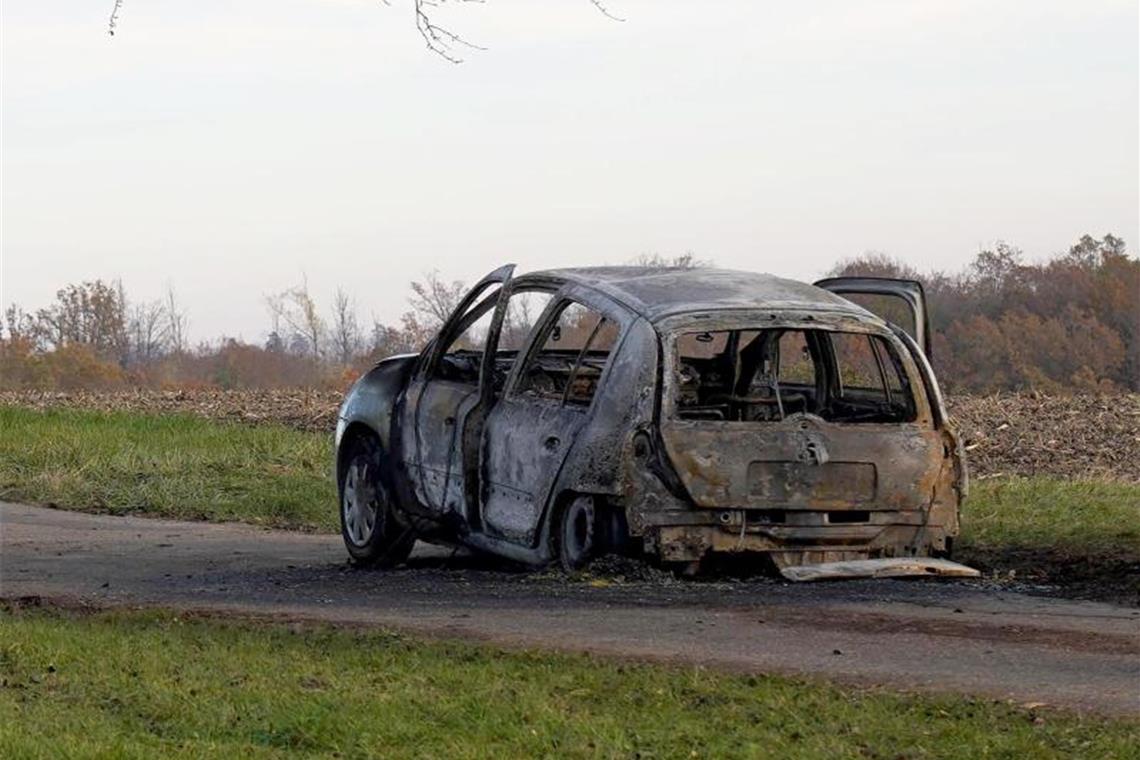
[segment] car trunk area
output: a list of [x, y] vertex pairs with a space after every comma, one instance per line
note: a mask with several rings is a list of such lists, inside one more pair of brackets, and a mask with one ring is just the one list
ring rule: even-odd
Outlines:
[[[755, 524], [852, 527], [877, 524], [876, 511], [912, 512], [929, 506], [944, 454], [940, 432], [934, 428], [917, 366], [900, 341], [862, 325], [826, 326], [809, 316], [767, 325], [744, 324], [672, 333], [660, 430], [664, 448], [695, 505], [702, 508], [749, 511], [747, 515], [727, 511], [721, 521], [728, 527], [742, 521]], [[797, 517], [794, 513], [807, 511], [819, 514]]]

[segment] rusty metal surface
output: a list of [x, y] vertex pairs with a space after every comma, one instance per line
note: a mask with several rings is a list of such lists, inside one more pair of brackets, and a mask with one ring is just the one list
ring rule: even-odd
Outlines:
[[969, 578], [980, 577], [980, 572], [973, 568], [943, 559], [921, 558], [895, 558], [889, 559], [860, 560], [796, 566], [783, 568], [780, 573], [789, 580], [804, 582], [861, 578], [872, 578], [930, 576]]
[[606, 294], [636, 313], [654, 322], [673, 315], [732, 309], [779, 309], [798, 308], [821, 312], [833, 312], [870, 316], [862, 307], [827, 291], [808, 284], [767, 274], [708, 268], [685, 269], [630, 266], [556, 269], [528, 275], [555, 278], [585, 286]]

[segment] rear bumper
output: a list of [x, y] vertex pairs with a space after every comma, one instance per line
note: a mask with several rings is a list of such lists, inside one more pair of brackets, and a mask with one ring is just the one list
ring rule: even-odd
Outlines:
[[817, 563], [895, 557], [930, 556], [945, 552], [952, 533], [943, 526], [929, 523], [927, 511], [881, 511], [855, 512], [799, 511], [774, 514], [750, 510], [678, 511], [655, 513], [644, 531], [647, 548], [665, 561], [690, 562], [699, 560], [711, 553], [732, 553], [755, 552], [768, 554], [778, 567]]

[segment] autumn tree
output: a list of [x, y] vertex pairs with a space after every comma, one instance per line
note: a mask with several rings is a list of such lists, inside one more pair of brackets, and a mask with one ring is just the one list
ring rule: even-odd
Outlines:
[[[982, 393], [1000, 389], [1103, 390], [1113, 387], [1140, 389], [1140, 360], [1137, 330], [1140, 319], [1136, 296], [1140, 291], [1140, 262], [1128, 255], [1123, 241], [1109, 234], [1100, 239], [1085, 235], [1069, 251], [1040, 264], [1026, 262], [1021, 250], [1004, 242], [979, 252], [964, 271], [953, 275], [938, 271], [923, 273], [881, 254], [869, 254], [840, 263], [831, 274], [894, 277], [923, 280], [928, 297], [934, 341], [933, 361], [943, 382], [951, 389]], [[873, 310], [906, 327], [904, 308], [853, 298]]]
[[67, 286], [57, 291], [55, 303], [37, 311], [33, 321], [36, 340], [47, 348], [56, 350], [73, 345], [86, 346], [99, 358], [125, 363], [128, 349], [127, 303], [120, 283], [113, 284], [97, 280]]
[[[303, 278], [301, 284], [266, 297], [266, 304], [273, 322], [273, 333], [287, 346], [296, 353], [307, 353], [317, 360], [324, 355], [327, 326], [308, 287], [307, 278]], [[281, 333], [283, 328], [289, 332], [286, 336]]]

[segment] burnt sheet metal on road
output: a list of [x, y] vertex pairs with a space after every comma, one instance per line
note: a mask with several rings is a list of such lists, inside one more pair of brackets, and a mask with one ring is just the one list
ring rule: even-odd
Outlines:
[[916, 577], [938, 576], [943, 577], [976, 578], [981, 575], [978, 570], [948, 560], [916, 557], [912, 558], [893, 558], [826, 563], [785, 567], [780, 570], [783, 577], [795, 581], [839, 580], [861, 578]]
[[404, 568], [380, 572], [355, 569], [344, 562], [338, 536], [302, 534], [231, 524], [209, 524], [83, 514], [0, 503], [0, 597], [74, 600], [95, 606], [140, 605], [384, 626], [433, 635], [473, 637], [502, 646], [526, 646], [698, 664], [751, 672], [772, 672], [923, 691], [962, 692], [1115, 714], [1140, 715], [1140, 610], [1003, 592], [954, 581], [852, 581], [839, 584], [790, 584], [775, 580], [740, 582], [685, 582], [667, 579], [594, 585], [566, 576], [507, 571], [486, 558], [456, 555], [444, 549], [419, 545]]

